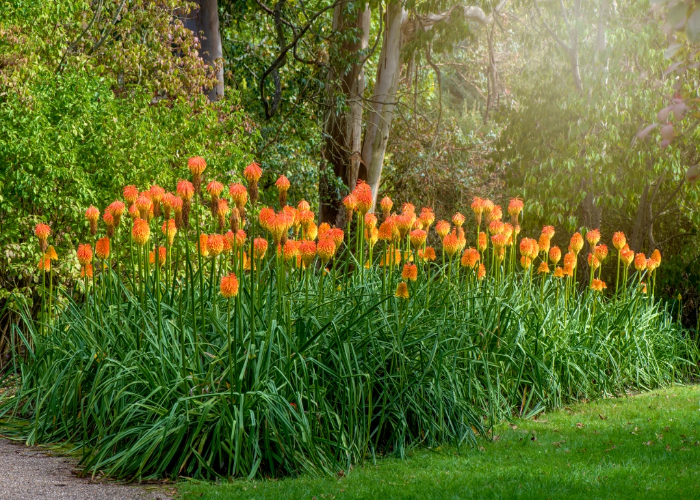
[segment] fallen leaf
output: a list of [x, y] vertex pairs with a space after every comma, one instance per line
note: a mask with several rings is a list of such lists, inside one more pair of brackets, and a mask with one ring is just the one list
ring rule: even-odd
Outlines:
[[599, 414], [599, 418], [602, 420], [604, 420], [608, 418], [609, 417], [602, 415], [604, 414]]
[[576, 422], [576, 427], [580, 429], [585, 427], [585, 425], [583, 423], [579, 422], [577, 424]]

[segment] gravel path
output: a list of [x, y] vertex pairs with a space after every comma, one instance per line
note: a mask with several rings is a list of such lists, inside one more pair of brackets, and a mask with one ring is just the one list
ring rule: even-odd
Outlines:
[[171, 498], [161, 491], [150, 491], [142, 487], [103, 481], [92, 481], [88, 478], [80, 478], [72, 473], [76, 462], [73, 458], [49, 456], [44, 449], [25, 447], [0, 439], [0, 500], [11, 500], [57, 499], [64, 500], [165, 500]]

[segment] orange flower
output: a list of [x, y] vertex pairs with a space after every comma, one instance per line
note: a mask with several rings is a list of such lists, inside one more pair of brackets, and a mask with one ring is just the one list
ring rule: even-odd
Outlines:
[[383, 241], [390, 242], [397, 238], [398, 238], [398, 231], [395, 227], [395, 223], [393, 217], [390, 217], [380, 224], [378, 238]]
[[290, 187], [291, 185], [289, 180], [286, 176], [282, 175], [281, 175], [275, 183], [276, 188], [277, 188], [280, 193], [286, 193]]
[[119, 226], [122, 217], [126, 210], [126, 205], [122, 202], [117, 200], [111, 203], [106, 210], [106, 212], [110, 212], [114, 218], [114, 225]]
[[500, 233], [496, 234], [494, 234], [491, 238], [492, 243], [496, 251], [500, 250], [501, 248], [505, 247], [505, 246], [507, 242], [507, 238], [504, 234]]
[[586, 239], [589, 243], [592, 249], [599, 242], [601, 238], [600, 231], [597, 229], [592, 229], [594, 230], [589, 230], [586, 234]]
[[660, 265], [661, 261], [661, 255], [659, 250], [657, 249], [655, 249], [652, 253], [651, 257], [650, 257], [655, 263], [656, 261], [656, 267], [658, 267]]
[[42, 251], [45, 251], [47, 247], [47, 240], [50, 234], [51, 234], [51, 230], [49, 226], [42, 223], [38, 223], [35, 227], [34, 231], [40, 242], [40, 247]]
[[408, 212], [404, 212], [394, 218], [399, 234], [400, 239], [404, 239], [406, 235], [411, 229], [415, 220], [415, 214]]
[[243, 176], [245, 177], [249, 184], [253, 184], [258, 182], [262, 175], [262, 170], [257, 162], [252, 162], [245, 168], [243, 172]]
[[385, 196], [380, 202], [380, 206], [382, 210], [384, 218], [385, 218], [389, 217], [391, 210], [393, 206], [393, 202], [389, 197]]
[[283, 250], [283, 256], [285, 261], [289, 261], [296, 258], [299, 254], [299, 245], [297, 241], [291, 239], [284, 243]]
[[530, 268], [532, 262], [531, 258], [523, 254], [520, 259], [521, 266], [526, 270]]
[[531, 238], [523, 238], [520, 243], [520, 250], [521, 254], [526, 256], [531, 259], [535, 259], [539, 252], [539, 247], [538, 242]]
[[480, 264], [478, 270], [477, 275], [477, 279], [479, 280], [483, 280], [486, 274], [486, 270], [484, 264]]
[[304, 267], [308, 267], [316, 256], [316, 245], [314, 241], [305, 240], [300, 242], [299, 247], [299, 253]]
[[176, 192], [179, 197], [184, 201], [190, 201], [195, 191], [192, 183], [186, 180], [180, 180], [177, 185]]
[[417, 276], [418, 270], [416, 265], [408, 263], [404, 265], [402, 272], [402, 278], [407, 281], [417, 281]]
[[165, 194], [165, 190], [161, 187], [155, 184], [150, 187], [149, 192], [151, 200], [154, 202], [160, 203], [162, 201]]
[[641, 282], [640, 285], [641, 289], [642, 287], [641, 293], [646, 294], [647, 292], [647, 286], [645, 282]]
[[607, 286], [605, 282], [599, 279], [594, 279], [592, 282], [590, 289], [595, 291], [602, 292], [605, 288], [606, 290]]
[[548, 265], [546, 261], [542, 261], [539, 265], [538, 270], [538, 274], [548, 274], [550, 271]]
[[620, 258], [624, 265], [627, 267], [634, 261], [635, 255], [633, 251], [631, 250], [625, 245], [620, 251]]
[[365, 238], [369, 247], [372, 249], [378, 240], [379, 230], [375, 227], [371, 228], [367, 228], [365, 231]]
[[354, 211], [357, 207], [358, 200], [354, 194], [355, 193], [351, 193], [344, 198], [342, 202], [345, 208], [348, 215], [347, 217], [348, 221], [352, 220], [352, 216]]
[[83, 266], [82, 265], [80, 277], [84, 279], [87, 275], [88, 278], [93, 278], [94, 274], [94, 272], [92, 264], [88, 264]]
[[103, 237], [96, 242], [95, 251], [96, 256], [100, 259], [105, 260], [109, 258], [110, 252], [110, 241], [108, 237]]
[[[158, 254], [159, 266], [163, 266], [166, 262], [166, 248], [161, 246], [159, 249]], [[149, 262], [152, 264], [156, 263], [155, 262], [155, 251], [153, 250], [149, 252]]]
[[508, 207], [508, 212], [513, 222], [517, 224], [519, 214], [523, 211], [524, 207], [524, 203], [522, 199], [517, 197], [510, 199]]
[[401, 261], [401, 250], [395, 249], [393, 253], [393, 260], [392, 257], [392, 252], [388, 250], [380, 262], [380, 267], [387, 266], [391, 266], [398, 265]]
[[487, 236], [485, 232], [480, 232], [478, 236], [477, 247], [480, 252], [485, 252], [488, 247], [488, 240]]
[[478, 227], [481, 225], [482, 215], [484, 211], [484, 200], [479, 197], [474, 197], [471, 204], [471, 208], [475, 215]]
[[658, 266], [657, 262], [653, 259], [652, 258], [648, 258], [646, 262], [646, 267], [649, 272], [653, 272]]
[[561, 251], [558, 246], [555, 246], [550, 249], [549, 254], [549, 259], [553, 264], [555, 267], [561, 258]]
[[474, 248], [469, 248], [464, 251], [461, 260], [461, 266], [472, 269], [475, 268], [480, 259], [480, 255], [478, 250]]
[[139, 214], [135, 204], [133, 204], [129, 207], [128, 212], [128, 213], [132, 220], [133, 220], [139, 217]]
[[553, 276], [557, 278], [562, 278], [565, 276], [564, 271], [562, 268], [562, 267], [557, 266], [554, 271]]
[[248, 193], [247, 188], [243, 185], [239, 183], [229, 185], [229, 194], [233, 202], [239, 209], [245, 206], [247, 202], [248, 198]]
[[495, 220], [501, 220], [502, 218], [502, 210], [500, 205], [495, 205], [494, 206], [492, 202], [490, 202], [492, 207], [490, 211], [487, 211], [487, 218], [489, 222]]
[[333, 228], [328, 232], [328, 237], [332, 238], [336, 246], [336, 250], [340, 248], [344, 240], [344, 232], [342, 229], [338, 228]]
[[55, 249], [52, 245], [50, 245], [44, 255], [45, 258], [49, 258], [51, 260], [58, 260], [58, 256]]
[[555, 234], [555, 230], [553, 226], [544, 226], [541, 232], [541, 234], [546, 235], [547, 238], [551, 240]]
[[542, 233], [539, 238], [539, 240], [537, 244], [538, 248], [538, 250], [546, 255], [549, 251], [550, 247], [550, 238], [544, 233]]
[[594, 253], [598, 261], [602, 262], [607, 258], [608, 252], [608, 247], [604, 244], [600, 244], [594, 247]]
[[128, 185], [123, 188], [123, 197], [126, 202], [131, 205], [137, 200], [139, 196], [139, 192], [138, 188], [134, 185]]
[[309, 210], [298, 211], [298, 218], [302, 227], [305, 232], [309, 228], [311, 224], [314, 224], [314, 220], [315, 218], [314, 213]]
[[435, 251], [433, 247], [426, 247], [425, 250], [422, 249], [417, 252], [418, 258], [419, 258], [426, 262], [436, 260], [436, 255]]
[[590, 267], [594, 270], [595, 270], [600, 266], [600, 262], [594, 254], [590, 253], [589, 252], [587, 259], [589, 267]]
[[568, 252], [564, 257], [564, 264], [565, 270], [568, 265], [572, 270], [576, 267], [577, 263], [577, 259], [576, 254], [572, 252]]
[[415, 249], [422, 247], [425, 243], [427, 238], [427, 233], [420, 229], [416, 229], [410, 232], [409, 237], [412, 247]]
[[626, 238], [624, 233], [622, 232], [615, 232], [612, 239], [614, 247], [619, 251], [620, 250], [626, 245]]
[[574, 267], [570, 264], [565, 264], [564, 266], [563, 273], [564, 275], [569, 277], [573, 277], [573, 273]]
[[208, 244], [209, 235], [202, 233], [199, 237], [199, 251], [202, 257], [208, 257], [209, 253]]
[[297, 211], [301, 212], [310, 210], [310, 205], [307, 201], [302, 199], [298, 202], [297, 207]]
[[576, 232], [572, 236], [570, 240], [569, 250], [573, 252], [578, 255], [578, 253], [582, 250], [584, 243], [583, 238], [580, 233]]
[[498, 220], [494, 220], [489, 223], [488, 228], [489, 231], [492, 235], [504, 233], [505, 225], [502, 221]]
[[86, 219], [90, 222], [91, 226], [96, 223], [100, 216], [100, 212], [98, 208], [92, 205], [86, 210], [85, 215]]
[[198, 156], [195, 156], [188, 159], [188, 168], [193, 176], [200, 176], [206, 168], [206, 162], [203, 158]]
[[268, 241], [263, 238], [258, 237], [254, 239], [253, 245], [254, 247], [254, 257], [256, 260], [261, 259], [265, 256], [268, 246]]
[[451, 227], [449, 222], [442, 220], [437, 222], [435, 229], [438, 235], [442, 240], [450, 231]]
[[224, 188], [223, 184], [217, 181], [213, 180], [207, 185], [206, 189], [212, 199], [217, 200], [220, 196], [220, 195]]
[[443, 238], [443, 248], [446, 254], [451, 258], [458, 252], [460, 243], [458, 238], [455, 233], [450, 233]]
[[51, 271], [51, 259], [47, 257], [43, 256], [39, 261], [38, 265], [38, 269], [42, 271], [49, 272]]
[[318, 242], [317, 249], [318, 255], [322, 263], [324, 264], [330, 260], [334, 255], [336, 250], [336, 246], [334, 242], [331, 238], [326, 238]]
[[378, 220], [375, 214], [367, 212], [364, 218], [364, 224], [366, 228], [375, 228], [377, 224]]
[[92, 247], [88, 244], [79, 244], [77, 252], [77, 256], [78, 260], [82, 266], [86, 266], [87, 264], [91, 263], [93, 256]]
[[275, 213], [273, 209], [269, 207], [263, 207], [259, 213], [259, 221], [262, 228], [269, 232], [274, 221]]
[[220, 293], [224, 298], [229, 299], [238, 296], [239, 286], [238, 280], [234, 272], [227, 275], [222, 277], [220, 284]]
[[452, 220], [453, 224], [458, 227], [461, 227], [464, 223], [466, 219], [464, 215], [458, 212], [457, 213], [453, 215]]
[[132, 229], [132, 237], [135, 243], [140, 246], [145, 245], [149, 241], [150, 237], [150, 229], [148, 223], [144, 220], [137, 217], [134, 221]]
[[403, 299], [407, 299], [409, 298], [409, 294], [408, 287], [406, 282], [400, 282], [397, 287], [395, 294], [395, 297]]
[[432, 209], [428, 207], [423, 207], [421, 211], [419, 218], [421, 222], [423, 230], [428, 231], [431, 226], [435, 220], [435, 215]]
[[216, 257], [222, 253], [224, 249], [224, 237], [219, 234], [212, 234], [208, 236], [206, 243], [208, 254], [212, 256], [212, 257]]
[[358, 183], [357, 187], [353, 192], [356, 199], [356, 209], [358, 213], [364, 216], [367, 212], [371, 209], [373, 201], [373, 196], [370, 187], [365, 183]]

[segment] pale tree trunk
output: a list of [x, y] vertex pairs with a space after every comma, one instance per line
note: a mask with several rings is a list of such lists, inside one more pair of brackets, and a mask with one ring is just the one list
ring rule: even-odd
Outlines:
[[[330, 91], [327, 97], [327, 114], [325, 118], [324, 129], [325, 141], [322, 153], [324, 159], [319, 186], [321, 199], [320, 208], [320, 221], [338, 225], [344, 225], [338, 219], [340, 194], [328, 179], [330, 173], [327, 169], [332, 168], [334, 175], [341, 178], [351, 190], [355, 187], [360, 169], [361, 155], [363, 106], [362, 100], [366, 85], [363, 60], [355, 61], [347, 70], [341, 61], [332, 61], [328, 79]], [[370, 25], [370, 9], [366, 4], [362, 10], [349, 13], [345, 11], [346, 5], [342, 3], [335, 7], [333, 17], [333, 30], [341, 32], [355, 28], [359, 33], [359, 37], [354, 41], [344, 42], [341, 52], [346, 57], [368, 48]], [[338, 112], [336, 108], [336, 99], [339, 94], [346, 98], [347, 112]]]
[[375, 84], [370, 106], [370, 114], [367, 121], [362, 151], [362, 160], [367, 169], [367, 182], [372, 189], [373, 197], [373, 211], [376, 201], [390, 128], [392, 122], [400, 74], [402, 38], [402, 24], [406, 17], [406, 12], [401, 2], [390, 2], [387, 7], [386, 14], [386, 28], [380, 56], [378, 63], [377, 78]]
[[[199, 53], [203, 60], [213, 67], [216, 67], [216, 61], [223, 58], [222, 44], [219, 24], [218, 5], [217, 0], [197, 0], [193, 3], [197, 5], [183, 21], [185, 27], [194, 32], [200, 41], [201, 47]], [[223, 97], [224, 93], [223, 68], [223, 63], [216, 68], [216, 75], [218, 82], [213, 88], [208, 91], [208, 96], [211, 102], [217, 101]]]

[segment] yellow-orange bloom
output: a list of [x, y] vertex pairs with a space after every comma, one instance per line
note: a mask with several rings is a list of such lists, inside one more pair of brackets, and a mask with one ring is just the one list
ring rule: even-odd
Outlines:
[[58, 260], [58, 256], [55, 249], [51, 244], [47, 249], [44, 256], [49, 259], [52, 260]]
[[381, 210], [382, 208], [383, 215], [386, 219], [389, 215], [393, 206], [393, 201], [388, 197], [386, 196], [381, 200], [380, 204]]
[[177, 232], [177, 230], [174, 219], [170, 219], [161, 225], [161, 230], [166, 237], [167, 237], [168, 243], [171, 247], [173, 244], [174, 238]]
[[411, 212], [404, 212], [394, 218], [396, 225], [397, 230], [398, 228], [400, 238], [403, 239], [408, 233], [411, 229], [415, 220], [415, 214]]
[[544, 226], [541, 232], [541, 234], [542, 234], [546, 235], [548, 239], [552, 239], [555, 233], [555, 230], [553, 226]]
[[[167, 253], [165, 247], [161, 246], [158, 250], [158, 262], [159, 266], [162, 267], [166, 262], [166, 257]], [[149, 253], [149, 261], [151, 264], [155, 264], [155, 250], [151, 250]]]
[[477, 263], [479, 263], [480, 259], [480, 255], [478, 250], [474, 248], [469, 248], [464, 251], [461, 260], [461, 266], [472, 269], [476, 267]]
[[466, 219], [464, 215], [458, 212], [453, 215], [452, 220], [453, 224], [458, 227], [461, 227], [464, 223]]
[[254, 239], [253, 245], [254, 249], [254, 257], [257, 261], [257, 259], [262, 259], [265, 255], [267, 251], [268, 245], [268, 241], [263, 238], [258, 237]]
[[128, 185], [123, 188], [123, 197], [126, 202], [131, 205], [137, 200], [139, 196], [139, 192], [138, 188], [134, 185]]
[[561, 258], [561, 251], [558, 246], [553, 246], [549, 251], [549, 260], [552, 262], [555, 267]]
[[153, 204], [151, 200], [143, 194], [135, 201], [135, 205], [139, 213], [139, 217], [142, 219], [147, 219]]
[[633, 251], [631, 250], [626, 246], [620, 250], [620, 258], [624, 265], [627, 267], [634, 261], [635, 255]]
[[328, 233], [328, 237], [332, 238], [336, 246], [336, 250], [340, 248], [344, 240], [344, 232], [342, 229], [338, 228], [332, 228]]
[[408, 287], [406, 282], [400, 282], [397, 287], [395, 294], [395, 297], [403, 299], [407, 299], [409, 298], [409, 294]]
[[290, 181], [289, 180], [286, 176], [282, 175], [281, 175], [275, 183], [276, 188], [277, 188], [280, 193], [286, 193], [290, 187], [291, 185]]
[[517, 197], [510, 199], [508, 207], [508, 212], [512, 219], [514, 223], [517, 223], [519, 214], [523, 211], [524, 207], [524, 203], [522, 199]]
[[195, 191], [192, 183], [186, 180], [180, 180], [177, 185], [176, 192], [179, 197], [184, 201], [190, 201]]
[[259, 213], [259, 220], [261, 227], [265, 230], [269, 232], [271, 230], [271, 226], [273, 222], [275, 217], [275, 213], [273, 209], [269, 207], [262, 207]]
[[653, 259], [652, 258], [648, 258], [646, 262], [646, 268], [649, 272], [653, 272], [658, 266], [657, 262]]
[[586, 239], [589, 243], [592, 249], [599, 242], [601, 238], [600, 232], [598, 229], [594, 229], [589, 231], [586, 233]]
[[94, 272], [92, 264], [88, 264], [83, 266], [82, 265], [80, 277], [85, 278], [87, 274], [88, 279], [89, 278], [93, 278], [94, 274]]
[[302, 240], [299, 245], [299, 253], [304, 267], [308, 267], [316, 256], [316, 246], [315, 242], [307, 240]]
[[561, 266], [557, 266], [554, 271], [553, 276], [557, 278], [562, 278], [565, 276], [564, 271]]
[[590, 267], [594, 270], [595, 270], [600, 266], [600, 262], [594, 254], [590, 253], [589, 252], [587, 259], [589, 267]]
[[539, 238], [539, 240], [537, 244], [539, 252], [541, 252], [545, 254], [545, 255], [548, 254], [550, 247], [550, 238], [544, 233], [542, 233]]
[[238, 280], [234, 272], [227, 275], [222, 277], [220, 284], [220, 293], [224, 298], [229, 299], [238, 296], [239, 286]]
[[622, 232], [615, 232], [612, 239], [614, 247], [619, 251], [620, 250], [626, 245], [626, 238], [624, 233]]
[[484, 264], [480, 264], [478, 270], [477, 275], [477, 279], [479, 280], [483, 280], [486, 274], [486, 270]]
[[77, 256], [78, 260], [82, 266], [86, 266], [87, 264], [91, 263], [93, 256], [92, 247], [88, 244], [79, 244], [77, 252]]
[[98, 208], [92, 205], [86, 210], [85, 215], [86, 219], [92, 224], [96, 224], [96, 223], [100, 216], [100, 212]]
[[51, 259], [47, 257], [44, 256], [39, 260], [38, 265], [38, 269], [42, 271], [49, 272], [51, 271]]
[[432, 209], [428, 207], [423, 207], [421, 211], [419, 218], [420, 222], [421, 220], [422, 228], [427, 232], [435, 220], [435, 215]]
[[603, 290], [607, 288], [607, 286], [605, 282], [599, 279], [593, 279], [592, 283], [590, 288], [595, 291], [602, 292]]
[[41, 240], [45, 241], [49, 237], [51, 233], [51, 229], [50, 228], [47, 224], [40, 223], [35, 226], [35, 227], [34, 231], [39, 240]]
[[426, 262], [436, 260], [436, 255], [435, 251], [433, 247], [427, 247], [424, 249], [418, 250], [417, 254], [420, 259]]
[[459, 251], [459, 246], [460, 244], [459, 239], [455, 233], [451, 233], [446, 235], [443, 239], [443, 249], [447, 255], [451, 258]]
[[494, 234], [491, 238], [492, 243], [496, 251], [500, 250], [501, 248], [505, 247], [505, 246], [507, 242], [507, 238], [504, 234], [500, 233], [496, 234]]
[[375, 214], [367, 212], [364, 218], [364, 224], [366, 228], [375, 228], [377, 224], [378, 220]]
[[570, 241], [569, 250], [577, 254], [582, 250], [584, 243], [582, 235], [577, 232], [572, 235]]
[[410, 242], [413, 248], [416, 249], [421, 247], [425, 244], [427, 237], [427, 233], [420, 229], [416, 229], [411, 231], [409, 235]]
[[209, 255], [215, 257], [219, 255], [223, 252], [224, 248], [224, 237], [219, 234], [210, 234], [207, 239], [207, 247]]
[[485, 206], [484, 205], [484, 200], [479, 197], [474, 197], [471, 206], [472, 211], [474, 212], [478, 227], [480, 226]]
[[262, 175], [262, 170], [257, 162], [252, 162], [244, 169], [243, 174], [246, 180], [251, 184], [258, 182]]
[[521, 254], [526, 256], [531, 259], [535, 259], [539, 252], [539, 247], [538, 242], [531, 238], [523, 238], [520, 242], [520, 250]]
[[442, 239], [450, 232], [451, 227], [449, 222], [443, 220], [439, 221], [438, 221], [436, 225], [435, 230], [439, 237]]
[[641, 293], [646, 294], [647, 292], [647, 286], [645, 282], [641, 282], [640, 285], [641, 289], [642, 287]]
[[608, 247], [604, 244], [600, 244], [594, 247], [594, 253], [598, 261], [602, 262], [607, 258], [608, 252]]
[[[356, 199], [356, 209], [360, 215], [364, 215], [371, 209], [373, 198], [371, 190], [366, 183], [358, 184], [358, 185], [354, 192], [354, 195]], [[361, 186], [368, 186], [365, 188], [361, 188]]]
[[188, 159], [188, 168], [193, 176], [197, 176], [202, 174], [206, 167], [206, 162], [203, 158], [198, 156], [195, 156]]
[[479, 233], [479, 237], [476, 245], [480, 252], [485, 252], [489, 245], [489, 241], [487, 237], [486, 238], [486, 233], [482, 231], [482, 232]]
[[526, 270], [530, 268], [532, 262], [531, 258], [523, 254], [520, 259], [521, 266]]
[[209, 235], [202, 233], [199, 237], [199, 251], [202, 257], [208, 257], [209, 253], [208, 244]]
[[95, 253], [98, 258], [104, 260], [108, 259], [110, 254], [110, 241], [108, 237], [104, 237], [99, 239], [96, 243], [95, 249]]
[[500, 220], [493, 220], [489, 223], [488, 228], [489, 232], [493, 235], [503, 233], [505, 229], [505, 224]]
[[577, 258], [575, 253], [570, 251], [564, 257], [564, 267], [570, 266], [572, 270], [576, 267], [577, 263]]
[[299, 254], [299, 245], [297, 241], [291, 239], [286, 241], [283, 247], [283, 257], [285, 261], [289, 261], [296, 258]]
[[239, 183], [229, 185], [229, 194], [233, 203], [240, 209], [247, 203], [248, 197], [248, 193], [247, 188], [243, 185]]
[[318, 255], [322, 263], [324, 264], [330, 260], [334, 255], [336, 250], [336, 246], [334, 242], [331, 238], [325, 238], [318, 242], [317, 249]]
[[217, 181], [213, 180], [207, 185], [206, 189], [212, 199], [217, 200], [220, 196], [220, 195], [224, 188], [223, 184]]
[[147, 221], [139, 218], [135, 218], [132, 229], [132, 238], [136, 244], [141, 246], [146, 244], [150, 238], [150, 229]]
[[490, 211], [485, 210], [486, 213], [487, 211], [487, 217], [489, 221], [498, 220], [502, 219], [502, 210], [500, 205], [493, 205], [493, 203], [489, 201], [492, 207]]
[[550, 272], [549, 267], [546, 261], [542, 261], [539, 265], [538, 270], [538, 274], [547, 274]]
[[407, 281], [417, 281], [417, 276], [418, 270], [416, 265], [408, 263], [404, 265], [402, 272], [402, 278]]
[[651, 257], [650, 257], [655, 263], [656, 261], [656, 267], [658, 267], [660, 265], [661, 261], [661, 255], [659, 250], [657, 249], [655, 249], [652, 253]]

